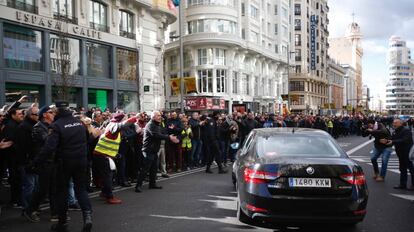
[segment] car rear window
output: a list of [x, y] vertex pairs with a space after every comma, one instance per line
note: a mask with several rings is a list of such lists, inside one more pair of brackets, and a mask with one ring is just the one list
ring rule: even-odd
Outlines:
[[322, 136], [312, 136], [290, 135], [276, 135], [278, 136], [257, 137], [256, 149], [257, 153], [260, 157], [273, 157], [292, 156], [315, 157], [341, 157], [341, 153], [338, 148], [330, 138]]

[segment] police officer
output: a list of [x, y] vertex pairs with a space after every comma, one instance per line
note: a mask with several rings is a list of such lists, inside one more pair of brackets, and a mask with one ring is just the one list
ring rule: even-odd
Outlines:
[[47, 157], [55, 153], [55, 161], [57, 164], [57, 205], [59, 216], [59, 222], [51, 227], [52, 231], [67, 231], [67, 218], [69, 181], [72, 179], [74, 184], [75, 193], [82, 210], [84, 223], [82, 232], [86, 232], [91, 231], [92, 225], [92, 218], [91, 214], [92, 210], [87, 191], [87, 138], [87, 132], [81, 121], [72, 116], [72, 112], [68, 108], [68, 102], [56, 102], [57, 112], [54, 123], [51, 124], [45, 144], [41, 150], [37, 162], [41, 163], [45, 161]]
[[218, 166], [219, 170], [218, 174], [223, 174], [227, 173], [227, 170], [223, 169], [222, 159], [222, 155], [220, 151], [219, 142], [219, 132], [217, 123], [219, 116], [219, 111], [214, 111], [211, 119], [204, 116], [201, 117], [201, 121], [200, 125], [204, 128], [203, 132], [205, 133], [203, 144], [205, 144], [204, 148], [206, 160], [206, 173], [212, 173], [210, 168], [213, 161], [215, 160]]

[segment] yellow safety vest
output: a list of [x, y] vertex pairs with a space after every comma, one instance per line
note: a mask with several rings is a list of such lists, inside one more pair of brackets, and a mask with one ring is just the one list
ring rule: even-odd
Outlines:
[[106, 137], [105, 134], [101, 135], [101, 136], [95, 148], [95, 151], [99, 153], [110, 157], [113, 158], [117, 156], [121, 140], [121, 134], [119, 131], [116, 139], [111, 139]]
[[329, 128], [333, 128], [334, 126], [332, 121], [328, 121], [328, 123], [327, 127]]
[[189, 127], [188, 129], [184, 129], [182, 132], [183, 137], [182, 142], [182, 148], [187, 148], [191, 149], [192, 147], [192, 145], [190, 137], [189, 137], [191, 132], [192, 132], [191, 128]]

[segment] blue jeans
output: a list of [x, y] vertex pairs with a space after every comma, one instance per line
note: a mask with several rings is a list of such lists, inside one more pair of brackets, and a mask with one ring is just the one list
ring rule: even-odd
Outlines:
[[191, 166], [195, 166], [199, 165], [201, 156], [200, 158], [200, 156], [202, 147], [202, 141], [199, 139], [192, 139], [192, 149], [191, 154], [192, 160], [193, 162]]
[[[381, 149], [381, 150], [374, 147], [373, 149], [373, 153], [371, 157], [371, 161], [373, 165], [374, 171], [377, 175], [379, 173], [381, 177], [385, 177], [386, 175], [387, 167], [389, 158], [390, 158], [392, 152], [392, 148], [390, 147], [384, 148], [386, 149]], [[382, 160], [381, 171], [379, 172], [378, 164], [377, 160], [381, 155]]]
[[69, 184], [69, 188], [68, 203], [69, 205], [73, 205], [78, 203], [76, 198], [74, 188], [74, 184], [72, 179], [70, 179]]
[[38, 184], [37, 183], [37, 179], [38, 179], [36, 174], [26, 172], [26, 171], [25, 167], [20, 167], [19, 170], [22, 177], [22, 187], [21, 202], [23, 209], [27, 209], [31, 200], [32, 196], [35, 191]]

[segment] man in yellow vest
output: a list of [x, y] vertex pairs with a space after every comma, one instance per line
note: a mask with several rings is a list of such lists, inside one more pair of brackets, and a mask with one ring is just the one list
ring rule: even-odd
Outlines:
[[183, 156], [183, 159], [184, 163], [182, 166], [182, 167], [187, 169], [188, 171], [190, 168], [190, 166], [192, 162], [191, 158], [192, 150], [192, 140], [191, 142], [192, 136], [192, 130], [190, 126], [189, 125], [188, 120], [187, 118], [183, 118], [182, 121], [184, 128], [182, 131], [181, 135], [182, 141], [182, 147], [181, 152]]
[[133, 117], [123, 122], [125, 115], [122, 113], [118, 113], [113, 115], [113, 117], [108, 125], [105, 130], [105, 132], [100, 138], [96, 146], [94, 153], [94, 158], [93, 162], [96, 173], [100, 180], [102, 187], [102, 191], [100, 195], [103, 198], [105, 198], [108, 204], [119, 204], [123, 202], [114, 196], [112, 190], [112, 174], [111, 163], [114, 164], [113, 159], [117, 156], [121, 140], [121, 134], [120, 136], [121, 129], [127, 127], [136, 122], [137, 118]]

